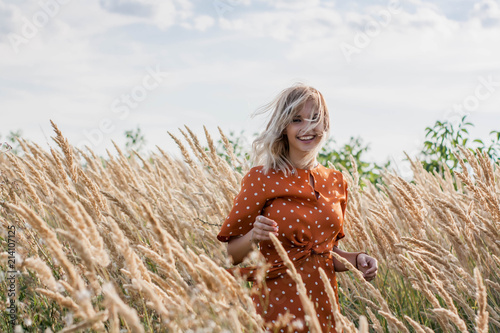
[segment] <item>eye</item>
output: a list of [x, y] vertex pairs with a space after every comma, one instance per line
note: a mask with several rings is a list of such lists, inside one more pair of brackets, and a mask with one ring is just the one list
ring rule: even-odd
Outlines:
[[295, 123], [302, 121], [301, 120], [300, 118], [299, 118], [295, 118], [291, 121]]

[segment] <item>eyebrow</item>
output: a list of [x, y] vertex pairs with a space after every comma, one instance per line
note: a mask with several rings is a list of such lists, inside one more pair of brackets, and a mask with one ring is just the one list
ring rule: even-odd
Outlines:
[[[295, 115], [294, 118], [301, 118], [301, 115]], [[313, 116], [313, 117], [318, 116], [319, 116], [319, 113], [315, 113]]]

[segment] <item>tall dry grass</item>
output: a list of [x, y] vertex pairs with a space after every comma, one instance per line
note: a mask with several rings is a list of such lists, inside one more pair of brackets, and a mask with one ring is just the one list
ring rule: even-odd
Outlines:
[[[178, 161], [160, 148], [147, 159], [134, 152], [129, 158], [115, 145], [116, 152], [103, 159], [90, 150], [82, 151], [72, 147], [54, 123], [55, 145], [48, 153], [34, 142], [19, 140], [24, 153], [22, 157], [0, 154], [0, 233], [6, 239], [8, 225], [16, 227], [18, 278], [17, 298], [19, 323], [25, 330], [37, 332], [45, 330], [75, 332], [89, 329], [96, 332], [187, 332], [260, 332], [264, 323], [254, 309], [247, 284], [240, 278], [235, 279], [224, 270], [229, 264], [224, 245], [215, 240], [220, 224], [231, 208], [233, 198], [238, 192], [242, 175], [235, 171], [240, 166], [245, 173], [249, 166], [239, 161], [228, 147], [231, 165], [217, 155], [213, 140], [205, 129], [208, 147], [203, 147], [189, 128], [181, 130], [182, 140], [170, 133], [180, 148], [184, 160]], [[461, 150], [462, 172], [446, 172], [444, 178], [424, 171], [418, 161], [411, 161], [415, 179], [409, 183], [393, 172], [384, 172], [383, 179], [385, 185], [376, 187], [369, 182], [361, 189], [359, 176], [342, 170], [349, 184], [350, 194], [345, 225], [347, 237], [341, 243], [343, 250], [366, 251], [379, 260], [379, 275], [372, 283], [367, 283], [356, 271], [338, 274], [341, 309], [331, 302], [337, 323], [346, 332], [475, 332], [500, 331], [500, 181], [500, 167], [478, 152], [477, 159], [470, 151]], [[318, 330], [313, 305], [307, 307], [310, 330]], [[6, 283], [2, 280], [0, 309], [4, 311], [6, 304]], [[262, 258], [255, 251], [244, 264], [252, 262], [264, 267]], [[2, 270], [6, 270], [7, 252], [1, 254]], [[1, 320], [0, 330], [7, 331], [9, 327], [6, 320]], [[289, 272], [298, 282], [300, 277], [290, 266]], [[7, 250], [7, 241], [2, 241], [3, 251]], [[326, 294], [334, 297], [327, 285]], [[229, 143], [221, 131], [223, 142]]]

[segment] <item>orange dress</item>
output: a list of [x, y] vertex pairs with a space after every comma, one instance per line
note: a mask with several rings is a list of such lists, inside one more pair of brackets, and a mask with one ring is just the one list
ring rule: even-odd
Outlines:
[[[301, 276], [307, 291], [315, 307], [323, 332], [335, 332], [332, 308], [317, 268], [322, 267], [328, 276], [338, 302], [337, 283], [331, 251], [344, 236], [343, 225], [348, 194], [347, 185], [341, 172], [319, 165], [311, 170], [300, 169], [285, 178], [283, 171], [271, 170], [265, 176], [262, 166], [254, 167], [243, 177], [239, 194], [235, 197], [232, 210], [225, 220], [217, 237], [220, 242], [227, 242], [233, 237], [243, 236], [250, 231], [257, 216], [262, 215], [278, 222], [278, 238]], [[258, 312], [266, 322], [275, 323], [279, 313], [283, 315], [288, 311], [294, 318], [304, 320], [304, 310], [295, 283], [286, 272], [286, 269], [271, 240], [259, 242], [260, 251], [268, 263], [272, 265], [267, 271], [265, 286], [254, 284], [254, 294], [252, 298]], [[247, 275], [249, 282], [254, 280], [254, 267], [240, 268], [240, 274]], [[314, 189], [311, 183], [311, 175], [314, 179]], [[284, 327], [278, 331], [287, 332]], [[306, 325], [301, 332], [307, 331]]]

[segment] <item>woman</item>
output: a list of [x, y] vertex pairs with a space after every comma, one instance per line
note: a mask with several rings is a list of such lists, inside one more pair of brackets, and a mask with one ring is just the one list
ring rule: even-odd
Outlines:
[[[273, 111], [264, 132], [253, 142], [253, 167], [242, 179], [241, 190], [234, 200], [233, 207], [223, 224], [217, 237], [219, 241], [228, 242], [227, 250], [234, 264], [239, 264], [253, 248], [254, 244], [258, 245], [262, 254], [270, 265], [264, 285], [254, 286], [257, 294], [252, 297], [258, 313], [269, 323], [275, 323], [279, 315], [288, 312], [296, 319], [304, 319], [304, 312], [295, 283], [289, 275], [270, 238], [270, 232], [278, 237], [301, 276], [309, 296], [315, 305], [315, 309], [324, 332], [335, 332], [332, 309], [318, 270], [320, 266], [327, 274], [338, 301], [336, 273], [348, 269], [331, 255], [331, 250], [345, 258], [362, 272], [368, 281], [374, 278], [377, 272], [377, 260], [361, 252], [352, 253], [341, 251], [337, 246], [340, 239], [344, 237], [343, 225], [348, 195], [347, 184], [341, 172], [326, 168], [318, 163], [316, 157], [329, 132], [329, 113], [322, 94], [314, 88], [299, 83], [280, 93], [274, 101], [264, 107], [264, 111]], [[254, 282], [254, 267], [239, 270]]]

